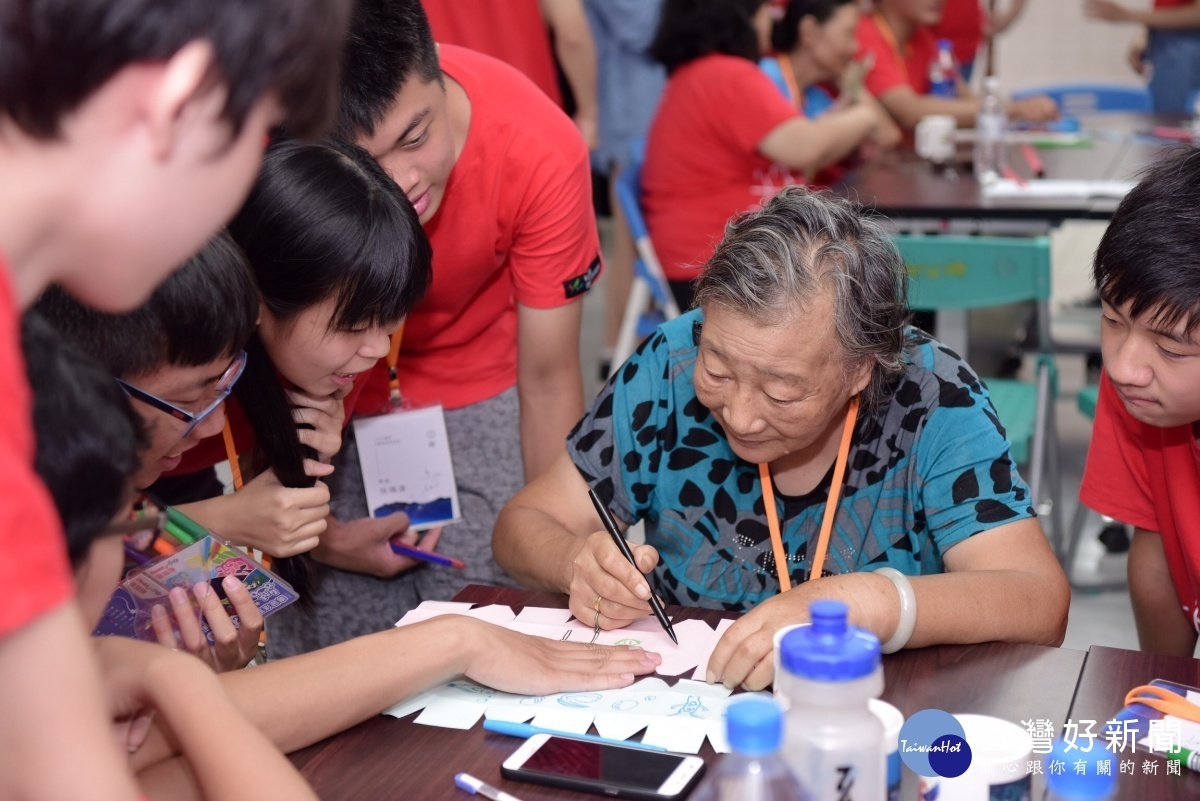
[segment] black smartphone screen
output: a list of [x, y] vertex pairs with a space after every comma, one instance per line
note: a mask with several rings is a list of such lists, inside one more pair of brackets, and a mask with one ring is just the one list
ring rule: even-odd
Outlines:
[[555, 776], [575, 778], [609, 785], [656, 791], [685, 759], [678, 755], [611, 746], [593, 742], [552, 737], [528, 758], [520, 770]]

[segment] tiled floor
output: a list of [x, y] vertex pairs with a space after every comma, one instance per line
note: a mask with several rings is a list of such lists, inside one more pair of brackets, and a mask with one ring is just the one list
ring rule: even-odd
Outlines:
[[[1103, 225], [1092, 223], [1066, 225], [1055, 233], [1053, 243], [1055, 288], [1052, 315], [1056, 322], [1054, 336], [1078, 342], [1094, 341], [1098, 334], [1097, 314], [1094, 309], [1072, 308], [1070, 304], [1089, 296], [1088, 270], [1093, 253], [1103, 231]], [[1065, 646], [1085, 650], [1092, 644], [1137, 649], [1137, 640], [1127, 592], [1096, 592], [1076, 591], [1073, 595]], [[1068, 355], [1060, 358], [1060, 398], [1056, 408], [1063, 462], [1063, 519], [1068, 525], [1075, 508], [1077, 492], [1085, 460], [1091, 424], [1076, 408], [1075, 395], [1086, 380], [1083, 356]], [[1096, 538], [1100, 520], [1092, 515], [1076, 560], [1075, 577], [1080, 582], [1117, 579], [1124, 575], [1124, 557], [1107, 555]], [[589, 399], [599, 388], [596, 367], [603, 344], [603, 290], [590, 292], [585, 303], [582, 340], [585, 389]], [[601, 221], [602, 236], [607, 243], [607, 221]]]

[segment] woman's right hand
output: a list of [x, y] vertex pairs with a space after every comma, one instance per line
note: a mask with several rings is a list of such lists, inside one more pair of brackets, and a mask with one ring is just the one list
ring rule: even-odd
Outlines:
[[288, 557], [307, 552], [316, 547], [327, 525], [326, 519], [330, 512], [330, 491], [323, 482], [317, 481], [313, 487], [301, 488], [283, 487], [273, 469], [268, 469], [243, 486], [239, 492], [203, 503], [225, 502], [229, 505], [221, 517], [225, 524], [224, 530], [213, 527], [221, 535], [239, 544], [259, 549], [276, 557]]
[[634, 567], [623, 555], [606, 531], [597, 531], [583, 539], [571, 562], [568, 589], [571, 611], [577, 619], [589, 625], [596, 621], [602, 629], [620, 628], [651, 613], [648, 598], [652, 591], [645, 575], [655, 568], [659, 560], [656, 549], [647, 545], [629, 545], [639, 566]]

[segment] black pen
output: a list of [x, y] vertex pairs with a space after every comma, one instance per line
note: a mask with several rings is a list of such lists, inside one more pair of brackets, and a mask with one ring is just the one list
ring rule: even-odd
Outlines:
[[[589, 489], [588, 494], [604, 526], [623, 555], [636, 569], [637, 565], [633, 555], [627, 543], [621, 534], [612, 515], [593, 490]], [[651, 590], [649, 604], [653, 613], [663, 628], [676, 645], [678, 643], [678, 639], [661, 605]]]

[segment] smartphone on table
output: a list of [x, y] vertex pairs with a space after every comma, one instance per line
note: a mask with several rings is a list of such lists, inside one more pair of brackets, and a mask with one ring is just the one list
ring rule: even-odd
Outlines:
[[548, 785], [613, 797], [659, 801], [684, 798], [704, 772], [705, 764], [703, 758], [594, 742], [544, 734], [537, 734], [530, 737], [501, 767], [501, 774], [508, 779]]

